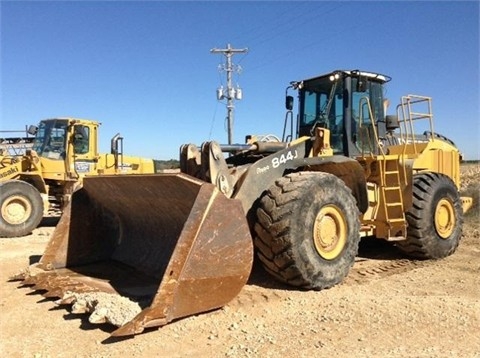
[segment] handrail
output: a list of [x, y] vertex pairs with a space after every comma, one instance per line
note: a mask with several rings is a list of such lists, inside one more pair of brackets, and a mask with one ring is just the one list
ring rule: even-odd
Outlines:
[[[432, 101], [431, 97], [410, 94], [401, 97], [401, 103], [397, 107], [397, 113], [399, 125], [400, 138], [404, 145], [404, 152], [405, 152], [407, 144], [412, 143], [414, 154], [418, 154], [417, 143], [415, 139], [414, 121], [425, 119], [429, 121], [430, 132], [434, 134], [433, 121], [433, 117], [431, 101]], [[418, 108], [414, 111], [414, 104], [417, 108], [419, 104], [427, 104], [427, 112], [420, 112]], [[433, 136], [428, 140], [433, 141]]]
[[[359, 103], [359, 132], [363, 125], [364, 119], [363, 109], [365, 105], [367, 106], [369, 115], [369, 119], [372, 130], [373, 128], [375, 142], [377, 147], [380, 151], [383, 157], [385, 157], [385, 153], [382, 146], [378, 145], [379, 143], [379, 138], [377, 129], [374, 122], [374, 118], [369, 98], [365, 96], [365, 97], [360, 98]], [[370, 148], [370, 155], [373, 155], [372, 141], [368, 140]], [[364, 146], [362, 146], [362, 156], [364, 156]], [[369, 138], [370, 134], [367, 130], [367, 139], [371, 139]]]

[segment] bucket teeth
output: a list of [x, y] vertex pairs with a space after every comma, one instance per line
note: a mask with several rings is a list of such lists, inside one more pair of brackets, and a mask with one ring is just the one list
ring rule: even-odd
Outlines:
[[21, 285], [25, 286], [28, 285], [34, 285], [36, 281], [36, 279], [35, 278], [31, 276], [26, 276], [28, 277], [25, 277], [23, 281], [22, 280]]
[[24, 280], [26, 276], [25, 272], [22, 272], [15, 274], [9, 277], [9, 281], [22, 281]]
[[42, 295], [45, 297], [50, 297], [54, 298], [56, 297], [61, 298], [67, 293], [65, 292], [71, 291], [71, 286], [68, 286], [64, 287], [59, 287], [48, 290], [47, 292]]
[[66, 292], [63, 296], [59, 296], [62, 297], [54, 302], [56, 306], [65, 305], [70, 305], [74, 303], [75, 301], [75, 296], [69, 292]]
[[[55, 273], [45, 273], [34, 276], [30, 276], [22, 283], [26, 284], [33, 285], [32, 289], [41, 291], [45, 290], [46, 292], [42, 294], [44, 297], [51, 298], [58, 297], [63, 300], [64, 296], [69, 292], [74, 292], [79, 293], [97, 291], [97, 289], [92, 288], [81, 282], [75, 280], [67, 276], [60, 276]], [[61, 304], [67, 303], [67, 300]]]
[[[144, 326], [140, 325], [136, 325], [132, 322], [129, 323], [118, 328], [111, 334], [112, 337], [131, 336], [133, 335], [142, 333], [144, 330]], [[166, 324], [166, 321], [165, 323], [161, 322], [164, 324]]]
[[59, 287], [61, 287], [67, 282], [68, 278], [61, 278], [55, 275], [48, 274], [44, 274], [42, 275], [38, 275], [33, 277], [34, 289], [39, 290], [44, 290], [51, 291]]

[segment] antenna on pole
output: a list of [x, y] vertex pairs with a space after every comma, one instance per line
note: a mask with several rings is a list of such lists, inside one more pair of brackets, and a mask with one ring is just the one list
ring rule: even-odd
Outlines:
[[221, 70], [226, 72], [227, 76], [227, 88], [225, 91], [222, 86], [217, 89], [217, 99], [220, 100], [227, 99], [227, 108], [228, 130], [228, 144], [232, 144], [233, 136], [233, 129], [232, 127], [234, 115], [233, 111], [234, 109], [234, 100], [241, 100], [243, 95], [241, 88], [234, 88], [232, 84], [232, 71], [240, 72], [241, 67], [232, 63], [233, 54], [244, 53], [248, 52], [248, 48], [240, 49], [233, 49], [230, 44], [227, 44], [227, 48], [221, 49], [214, 48], [209, 51], [213, 54], [223, 54], [226, 58], [225, 64], [220, 66]]

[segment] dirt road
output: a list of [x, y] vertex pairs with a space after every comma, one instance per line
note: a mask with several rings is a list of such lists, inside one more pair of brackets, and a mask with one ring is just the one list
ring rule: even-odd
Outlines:
[[[319, 292], [293, 290], [271, 280], [260, 267], [255, 267], [248, 284], [236, 299], [223, 309], [180, 320], [159, 329], [154, 329], [129, 339], [111, 339], [108, 334], [114, 329], [110, 325], [91, 325], [86, 315], [73, 315], [65, 306], [56, 307], [51, 299], [47, 299], [25, 287], [19, 287], [19, 282], [8, 282], [9, 277], [39, 258], [54, 226], [42, 226], [31, 235], [20, 238], [0, 240], [0, 352], [3, 357], [175, 357], [311, 357], [318, 356], [353, 357], [480, 357], [480, 212], [478, 207], [466, 217], [463, 237], [457, 252], [448, 258], [437, 261], [413, 261], [406, 259], [394, 246], [382, 241], [363, 240], [354, 268], [343, 283], [331, 289]], [[467, 188], [478, 193], [480, 186], [478, 165], [473, 171]]]

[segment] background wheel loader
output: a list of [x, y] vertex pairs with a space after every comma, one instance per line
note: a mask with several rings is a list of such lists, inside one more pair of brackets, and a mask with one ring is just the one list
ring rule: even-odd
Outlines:
[[62, 210], [69, 199], [74, 189], [81, 181], [85, 175], [145, 173], [153, 173], [157, 171], [159, 165], [154, 160], [123, 155], [123, 138], [118, 134], [111, 139], [111, 154], [99, 154], [97, 136], [99, 123], [94, 121], [70, 118], [42, 120], [38, 127], [30, 126], [29, 133], [36, 136], [23, 141], [29, 145], [22, 155], [14, 155], [5, 148], [0, 156], [0, 203], [1, 207], [0, 224], [0, 237], [9, 237], [24, 236], [36, 228], [44, 216], [48, 214], [49, 210]]
[[[85, 178], [82, 187], [74, 193], [40, 261], [17, 277], [50, 297], [59, 297], [58, 304], [83, 303], [84, 311], [99, 313], [96, 307], [105, 307], [104, 297], [125, 297], [139, 306], [139, 310], [124, 319], [112, 336], [134, 335], [149, 327], [157, 327], [179, 318], [224, 306], [237, 295], [248, 279], [255, 251], [266, 270], [276, 279], [299, 288], [319, 290], [338, 284], [348, 273], [353, 264], [361, 237], [368, 236], [395, 242], [399, 248], [416, 257], [437, 259], [452, 254], [458, 246], [461, 235], [463, 213], [468, 209], [472, 199], [458, 196], [460, 152], [451, 141], [434, 133], [430, 98], [410, 95], [402, 98], [395, 115], [386, 116], [383, 85], [391, 79], [384, 75], [360, 71], [336, 71], [315, 78], [292, 82], [289, 88], [298, 91], [299, 110], [295, 126], [293, 118], [293, 96], [286, 96], [287, 111], [282, 141], [261, 141], [258, 136], [248, 136], [246, 144], [228, 145], [206, 142], [199, 147], [192, 144], [183, 145], [180, 150], [181, 173], [131, 176], [102, 176]], [[425, 134], [419, 135], [413, 129], [423, 122], [426, 126]], [[107, 310], [103, 310], [104, 321], [110, 321]]]

